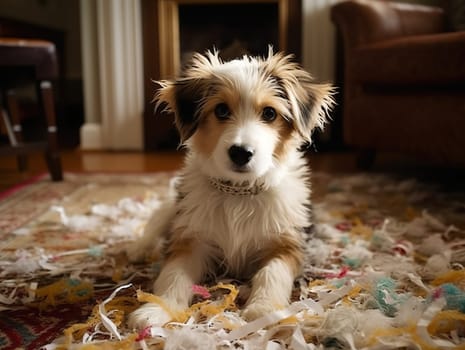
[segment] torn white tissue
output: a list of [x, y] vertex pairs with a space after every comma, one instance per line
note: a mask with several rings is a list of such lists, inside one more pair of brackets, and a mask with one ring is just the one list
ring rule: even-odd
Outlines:
[[284, 309], [275, 311], [253, 321], [239, 328], [233, 330], [227, 335], [226, 340], [230, 341], [242, 338], [261, 329], [294, 315], [304, 310], [312, 313], [316, 315], [322, 315], [324, 311], [321, 305], [311, 299], [306, 299], [306, 300], [295, 302], [288, 307]]
[[102, 322], [103, 326], [114, 336], [119, 340], [123, 339], [122, 338], [118, 330], [116, 325], [111, 320], [108, 316], [108, 314], [105, 309], [105, 305], [112, 300], [120, 290], [128, 288], [134, 286], [131, 284], [127, 284], [119, 287], [114, 290], [112, 294], [99, 305], [99, 312]]
[[63, 225], [77, 231], [81, 231], [94, 230], [102, 226], [103, 220], [101, 217], [95, 216], [78, 215], [68, 216], [64, 208], [60, 206], [52, 206], [51, 210], [58, 212], [60, 216], [61, 221]]

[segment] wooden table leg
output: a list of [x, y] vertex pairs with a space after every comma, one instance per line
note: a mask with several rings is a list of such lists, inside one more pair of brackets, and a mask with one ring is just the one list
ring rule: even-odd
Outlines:
[[58, 149], [56, 120], [52, 84], [48, 81], [42, 81], [40, 84], [40, 89], [42, 94], [42, 98], [47, 125], [47, 132], [48, 148], [45, 154], [46, 161], [53, 181], [62, 181], [63, 176], [61, 160]]
[[[13, 147], [14, 146], [23, 142], [22, 129], [17, 98], [16, 94], [14, 90], [8, 90], [7, 95], [7, 100], [12, 126], [12, 131], [14, 136], [14, 140], [10, 140]], [[27, 161], [27, 156], [23, 154], [17, 156], [18, 169], [22, 172], [27, 170], [28, 166]]]

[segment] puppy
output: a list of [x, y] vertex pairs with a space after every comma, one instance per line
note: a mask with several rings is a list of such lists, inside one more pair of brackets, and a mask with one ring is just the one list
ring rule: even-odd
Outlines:
[[[190, 64], [176, 81], [159, 81], [161, 87], [156, 96], [157, 105], [174, 114], [182, 145], [187, 149], [185, 164], [176, 185], [177, 196], [166, 203], [149, 221], [143, 238], [129, 249], [128, 256], [134, 260], [142, 259], [146, 254], [164, 255], [163, 266], [154, 284], [154, 293], [159, 296], [171, 310], [180, 311], [188, 307], [192, 294], [192, 286], [209, 277], [226, 276], [250, 282], [251, 292], [242, 314], [245, 318], [251, 320], [288, 305], [294, 281], [301, 271], [305, 260], [306, 228], [311, 226], [309, 170], [301, 150], [302, 144], [309, 143], [314, 129], [323, 127], [333, 103], [333, 89], [329, 84], [314, 84], [312, 76], [292, 61], [292, 57], [273, 53], [271, 47], [266, 58], [244, 56], [244, 58], [222, 63], [217, 51], [194, 55]], [[142, 328], [169, 320], [160, 318], [158, 305], [147, 303], [131, 314], [129, 324], [135, 328]]]

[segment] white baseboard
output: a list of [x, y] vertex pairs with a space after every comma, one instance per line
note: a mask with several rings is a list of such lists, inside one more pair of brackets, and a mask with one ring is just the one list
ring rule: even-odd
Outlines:
[[95, 123], [86, 123], [80, 128], [81, 150], [102, 150], [103, 148], [102, 125]]

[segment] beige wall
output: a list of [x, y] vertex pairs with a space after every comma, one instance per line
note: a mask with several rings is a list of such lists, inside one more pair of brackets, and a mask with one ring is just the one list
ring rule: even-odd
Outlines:
[[65, 32], [66, 38], [65, 43], [66, 65], [65, 70], [67, 79], [78, 79], [82, 78], [81, 67], [80, 34], [79, 0], [0, 0], [0, 16], [2, 17], [26, 21], [35, 24], [61, 30]]

